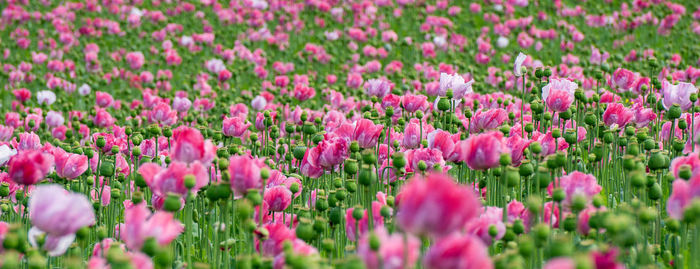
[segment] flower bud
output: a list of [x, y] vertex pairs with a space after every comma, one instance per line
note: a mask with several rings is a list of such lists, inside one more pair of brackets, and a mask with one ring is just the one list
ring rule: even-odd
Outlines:
[[176, 195], [172, 194], [168, 194], [164, 202], [163, 209], [168, 212], [175, 212], [181, 209], [181, 204], [180, 197]]
[[681, 105], [675, 104], [669, 109], [668, 115], [669, 119], [673, 120], [677, 119], [681, 116], [682, 110], [680, 106]]
[[566, 197], [566, 193], [560, 188], [558, 188], [554, 190], [552, 194], [552, 199], [557, 202], [559, 202], [563, 201]]

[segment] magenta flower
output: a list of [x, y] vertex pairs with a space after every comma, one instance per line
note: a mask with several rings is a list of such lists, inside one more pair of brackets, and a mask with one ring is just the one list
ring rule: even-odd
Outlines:
[[616, 127], [623, 128], [634, 119], [635, 114], [632, 110], [626, 107], [620, 103], [610, 103], [605, 111], [603, 115], [603, 120], [606, 125], [611, 127], [615, 126]]
[[41, 152], [37, 150], [26, 150], [19, 153], [11, 158], [8, 164], [9, 168], [8, 173], [11, 179], [18, 184], [27, 185], [32, 185], [37, 183], [44, 179], [53, 168], [54, 164], [53, 156], [49, 154]]

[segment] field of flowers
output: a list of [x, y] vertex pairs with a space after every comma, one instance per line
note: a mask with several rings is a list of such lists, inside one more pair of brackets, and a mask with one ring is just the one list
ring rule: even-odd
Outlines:
[[700, 103], [696, 86], [700, 68], [700, 1], [667, 0], [152, 0], [4, 0], [0, 4], [0, 268], [30, 268], [255, 268], [440, 269], [545, 268], [549, 269], [700, 268]]

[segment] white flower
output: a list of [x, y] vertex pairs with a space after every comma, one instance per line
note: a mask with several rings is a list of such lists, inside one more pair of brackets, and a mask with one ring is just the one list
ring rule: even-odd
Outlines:
[[139, 17], [139, 18], [143, 16], [144, 12], [139, 9], [135, 7], [132, 7], [131, 12], [130, 10], [130, 15], [133, 15]]
[[498, 40], [497, 38], [497, 45], [499, 48], [503, 48], [507, 47], [509, 43], [509, 39], [506, 38], [502, 36], [499, 36]]
[[526, 60], [527, 56], [521, 52], [520, 52], [518, 56], [516, 57], [514, 67], [514, 75], [518, 77], [522, 76], [522, 65], [525, 60]]
[[89, 85], [85, 84], [83, 84], [79, 89], [78, 87], [78, 92], [81, 96], [85, 96], [90, 94], [91, 90], [91, 87]]
[[28, 240], [31, 246], [39, 249], [39, 245], [37, 242], [37, 237], [44, 237], [45, 242], [42, 248], [48, 251], [49, 256], [55, 257], [63, 255], [74, 241], [76, 236], [75, 234], [70, 234], [63, 236], [54, 236], [46, 234], [45, 232], [36, 227], [32, 227], [28, 232]]
[[261, 111], [266, 107], [267, 103], [266, 99], [262, 96], [259, 95], [253, 99], [251, 103], [251, 105], [255, 110], [260, 111]]
[[8, 162], [11, 157], [17, 154], [17, 152], [15, 149], [11, 149], [10, 147], [6, 145], [2, 145], [1, 147], [0, 145], [0, 166], [4, 165]]
[[502, 12], [503, 10], [503, 6], [499, 4], [497, 4], [493, 6], [495, 11]]
[[49, 105], [53, 104], [56, 100], [56, 94], [51, 91], [45, 90], [37, 93], [37, 100], [39, 104], [45, 104]]
[[267, 9], [268, 5], [267, 1], [261, 0], [253, 0], [252, 4], [251, 6], [256, 9], [263, 10]]
[[186, 47], [194, 44], [194, 39], [190, 36], [182, 36], [180, 40], [180, 45]]
[[439, 87], [440, 87], [439, 94], [441, 96], [446, 96], [447, 91], [452, 88], [453, 92], [453, 99], [459, 99], [463, 98], [465, 94], [473, 92], [471, 86], [474, 82], [474, 80], [470, 80], [469, 82], [465, 82], [464, 78], [458, 74], [450, 75], [445, 73], [441, 73]]
[[219, 74], [222, 71], [226, 69], [226, 67], [221, 59], [211, 59], [205, 63], [205, 67], [211, 72], [215, 74]]
[[443, 47], [447, 46], [447, 41], [445, 37], [443, 36], [435, 36], [433, 39], [433, 43], [440, 48], [445, 48]]
[[337, 40], [339, 37], [339, 35], [337, 31], [328, 31], [324, 33], [326, 34], [325, 35], [327, 40], [332, 41]]

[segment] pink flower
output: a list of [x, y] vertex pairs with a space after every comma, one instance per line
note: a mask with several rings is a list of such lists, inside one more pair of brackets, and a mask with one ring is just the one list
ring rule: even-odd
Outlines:
[[284, 211], [287, 207], [291, 205], [292, 194], [290, 190], [286, 186], [282, 185], [283, 186], [275, 186], [266, 190], [264, 196], [264, 200], [269, 206], [269, 210], [275, 212], [280, 212]]
[[144, 64], [145, 62], [145, 58], [142, 52], [130, 52], [128, 53], [127, 53], [125, 58], [131, 69], [137, 70], [141, 68]]
[[605, 53], [601, 54], [600, 50], [592, 46], [591, 47], [591, 55], [589, 60], [591, 64], [595, 64], [599, 65], [606, 61], [609, 56], [610, 56], [608, 52], [603, 52]]
[[321, 148], [317, 147], [313, 147], [306, 150], [305, 154], [300, 165], [300, 169], [302, 174], [309, 177], [316, 178], [320, 177], [323, 173], [322, 167], [321, 167], [319, 162], [321, 153]]
[[405, 110], [410, 113], [414, 113], [419, 110], [421, 110], [425, 108], [427, 104], [427, 96], [421, 95], [405, 94], [407, 95], [402, 96], [401, 101]]
[[668, 213], [669, 217], [679, 220], [683, 218], [683, 216], [685, 209], [690, 203], [694, 196], [691, 192], [691, 187], [689, 183], [684, 180], [680, 179], [676, 179], [673, 183], [672, 187], [672, 191], [666, 205], [666, 209]]
[[397, 201], [398, 210], [397, 219], [398, 225], [404, 230], [413, 234], [418, 235], [445, 236], [460, 229], [471, 219], [477, 217], [480, 203], [473, 191], [469, 188], [456, 184], [452, 178], [444, 174], [430, 174], [427, 178], [416, 176], [404, 187], [398, 196]]
[[[588, 202], [592, 201], [593, 197], [599, 193], [603, 189], [597, 182], [595, 176], [577, 171], [575, 171], [559, 178], [556, 186], [562, 189], [566, 194], [566, 199], [561, 203], [565, 206], [571, 205], [572, 199], [576, 196], [583, 196]], [[555, 182], [551, 182], [547, 190], [551, 193], [554, 186]]]
[[693, 152], [686, 156], [680, 156], [675, 158], [671, 163], [669, 170], [673, 173], [674, 177], [679, 178], [679, 173], [682, 166], [688, 166], [691, 172], [691, 178], [696, 175], [700, 173], [700, 159], [697, 153]]
[[480, 170], [486, 170], [498, 166], [499, 164], [500, 155], [505, 152], [508, 152], [501, 132], [495, 131], [489, 132], [471, 136], [455, 150], [459, 152], [461, 160], [465, 161], [471, 169]]
[[631, 71], [626, 69], [620, 68], [618, 68], [613, 74], [613, 83], [618, 87], [624, 91], [627, 91], [631, 89], [636, 81], [636, 75]]
[[4, 126], [0, 125], [0, 141], [6, 142], [12, 139], [14, 132], [14, 128], [10, 126]]
[[657, 117], [656, 113], [654, 113], [652, 108], [648, 108], [644, 107], [641, 103], [634, 103], [632, 107], [632, 109], [634, 112], [634, 120], [636, 127], [640, 128], [643, 127], [647, 126], [650, 122], [654, 121]]
[[334, 136], [326, 134], [324, 139], [317, 146], [320, 150], [320, 155], [318, 161], [320, 166], [325, 169], [329, 170], [342, 163], [347, 158], [349, 151], [349, 144], [348, 140], [338, 136]]
[[354, 72], [348, 74], [347, 81], [346, 85], [349, 87], [353, 89], [357, 89], [358, 88], [362, 85], [363, 81], [361, 74]]
[[47, 125], [53, 128], [63, 125], [65, 119], [64, 119], [63, 115], [59, 112], [53, 111], [49, 111], [46, 116], [45, 118], [46, 122]]
[[267, 101], [263, 96], [259, 95], [258, 95], [251, 101], [251, 105], [254, 110], [260, 111], [264, 110], [267, 105]]
[[[479, 217], [472, 220], [466, 224], [465, 229], [467, 233], [474, 235], [480, 238], [485, 244], [490, 245], [495, 240], [500, 240], [505, 235], [506, 229], [505, 224], [502, 222], [503, 218], [503, 209], [498, 207], [490, 207], [483, 207]], [[497, 235], [493, 238], [489, 233], [490, 226], [495, 226], [497, 230]]]
[[353, 140], [358, 141], [360, 147], [365, 149], [370, 148], [377, 146], [377, 142], [383, 130], [383, 126], [378, 124], [376, 126], [370, 119], [361, 119], [356, 122], [356, 125], [353, 136]]
[[209, 140], [205, 140], [199, 130], [184, 126], [182, 126], [175, 129], [173, 133], [172, 147], [170, 153], [171, 158], [175, 161], [190, 163], [198, 161], [205, 165], [210, 163], [214, 159], [216, 152], [216, 146]]
[[416, 172], [420, 171], [417, 165], [422, 161], [425, 163], [427, 168], [430, 169], [437, 165], [446, 169], [444, 160], [440, 151], [435, 149], [423, 148], [418, 149], [410, 150], [405, 151], [405, 157], [407, 161], [407, 172]]
[[40, 137], [36, 134], [32, 132], [30, 133], [20, 133], [19, 136], [20, 139], [18, 144], [14, 144], [14, 138], [13, 141], [13, 147], [19, 151], [29, 150], [34, 149], [40, 149], [42, 145], [41, 144]]
[[622, 128], [632, 121], [634, 117], [634, 112], [620, 103], [610, 103], [605, 111], [603, 115], [603, 121], [607, 126], [611, 126], [615, 125], [618, 127]]
[[100, 107], [105, 108], [111, 106], [114, 101], [113, 97], [108, 93], [99, 91], [95, 91], [96, 97], [96, 104]]
[[552, 79], [542, 90], [542, 98], [550, 109], [557, 112], [564, 112], [570, 107], [574, 100], [574, 94], [579, 85], [566, 79]]
[[602, 207], [599, 209], [591, 205], [588, 206], [588, 207], [579, 213], [578, 218], [578, 222], [577, 226], [580, 233], [587, 236], [590, 230], [589, 221], [591, 216], [595, 214], [599, 211], [604, 211], [606, 207]]
[[190, 175], [195, 177], [195, 185], [190, 192], [195, 193], [201, 188], [205, 186], [209, 183], [207, 170], [201, 163], [195, 162], [189, 165], [174, 160], [166, 169], [154, 163], [148, 163], [141, 165], [137, 171], [141, 174], [148, 185], [154, 193], [162, 197], [166, 197], [170, 192], [184, 196], [188, 194], [188, 190], [185, 184], [185, 177]]
[[399, 234], [390, 234], [383, 228], [377, 228], [375, 233], [381, 243], [379, 248], [376, 252], [370, 248], [369, 235], [365, 234], [360, 240], [357, 252], [359, 257], [361, 258], [368, 269], [376, 269], [380, 268], [389, 269], [413, 268], [420, 254], [420, 244], [419, 240], [412, 236], [408, 235], [407, 238]]
[[239, 196], [243, 196], [247, 193], [248, 189], [259, 189], [263, 188], [260, 172], [263, 166], [262, 161], [248, 156], [232, 156], [229, 160], [229, 165], [228, 169], [230, 176], [231, 187], [234, 192], [234, 195]]
[[149, 116], [149, 120], [152, 122], [157, 122], [163, 125], [169, 126], [175, 124], [178, 118], [176, 110], [172, 110], [169, 104], [165, 102], [161, 102], [154, 107], [152, 111], [150, 111]]
[[11, 158], [8, 165], [9, 167], [8, 173], [11, 179], [18, 184], [27, 185], [32, 185], [37, 183], [44, 179], [48, 173], [52, 170], [54, 163], [53, 157], [49, 154], [41, 152], [37, 150], [26, 150], [19, 153]]
[[420, 132], [420, 127], [417, 119], [412, 119], [406, 126], [404, 130], [403, 137], [401, 145], [405, 148], [410, 149], [416, 148], [420, 145], [421, 141]]
[[297, 100], [302, 101], [302, 102], [314, 97], [316, 93], [314, 89], [306, 85], [301, 84], [297, 84], [294, 88], [293, 95]]
[[176, 220], [171, 213], [160, 211], [153, 213], [148, 209], [146, 203], [142, 202], [124, 210], [124, 223], [118, 225], [120, 239], [125, 242], [128, 248], [134, 250], [140, 250], [147, 238], [153, 238], [157, 241], [159, 245], [164, 246], [168, 244], [183, 232], [184, 226]]
[[63, 254], [71, 244], [75, 238], [75, 234], [80, 228], [91, 225], [95, 223], [95, 216], [93, 210], [92, 205], [84, 195], [67, 191], [58, 185], [52, 184], [37, 186], [31, 193], [28, 204], [29, 216], [33, 226], [28, 235], [30, 243], [36, 247], [36, 237], [42, 234], [46, 234], [45, 241], [43, 248], [49, 251], [49, 256], [58, 256]]
[[490, 269], [494, 268], [493, 263], [489, 257], [488, 250], [482, 241], [471, 235], [463, 235], [455, 233], [439, 240], [433, 244], [425, 255], [424, 262], [425, 267], [429, 269], [455, 268], [466, 269]]
[[478, 109], [473, 116], [470, 123], [470, 131], [473, 133], [478, 133], [484, 130], [488, 130], [495, 129], [505, 122], [508, 118], [508, 113], [503, 109], [491, 109], [484, 111]]
[[78, 154], [70, 153], [65, 152], [63, 149], [57, 147], [53, 155], [55, 163], [56, 169], [56, 174], [62, 178], [71, 180], [76, 178], [83, 174], [87, 170], [88, 166], [88, 161], [87, 156]]
[[430, 133], [429, 133], [427, 138], [428, 142], [428, 148], [433, 149], [438, 149], [442, 154], [444, 160], [451, 161], [457, 161], [457, 157], [456, 153], [453, 158], [453, 152], [455, 148], [455, 144], [460, 141], [460, 134], [455, 134], [453, 135], [446, 131], [440, 130], [436, 130]]
[[251, 125], [251, 123], [247, 122], [243, 119], [239, 117], [232, 117], [230, 118], [225, 116], [223, 122], [223, 127], [222, 131], [225, 136], [242, 138], [246, 132]]
[[179, 112], [184, 112], [188, 111], [192, 104], [192, 102], [186, 97], [174, 97], [172, 107]]
[[533, 220], [529, 210], [525, 206], [524, 204], [513, 199], [507, 206], [507, 219], [508, 223], [512, 223], [519, 219], [522, 221], [526, 229], [529, 230], [532, 220]]
[[529, 146], [532, 141], [528, 139], [524, 139], [520, 137], [521, 136], [516, 134], [511, 136], [506, 139], [506, 145], [510, 150], [511, 157], [511, 161], [513, 166], [519, 166], [521, 163], [525, 149]]
[[378, 96], [376, 97], [382, 98], [388, 94], [389, 94], [391, 90], [391, 86], [389, 82], [383, 79], [371, 79], [366, 81], [364, 85], [365, 92], [367, 95], [374, 96]]
[[93, 118], [93, 122], [96, 126], [104, 128], [108, 127], [114, 124], [115, 120], [109, 112], [102, 108], [97, 108], [96, 111], [95, 115]]
[[543, 268], [546, 269], [573, 269], [577, 268], [576, 265], [575, 261], [571, 258], [567, 257], [561, 257], [557, 258], [554, 258], [550, 260], [545, 264]]
[[664, 80], [662, 89], [663, 101], [663, 105], [667, 110], [671, 108], [674, 104], [679, 104], [683, 111], [685, 111], [692, 107], [693, 104], [690, 100], [690, 95], [697, 92], [697, 90], [693, 84], [684, 82], [679, 82], [678, 84], [674, 85]]

